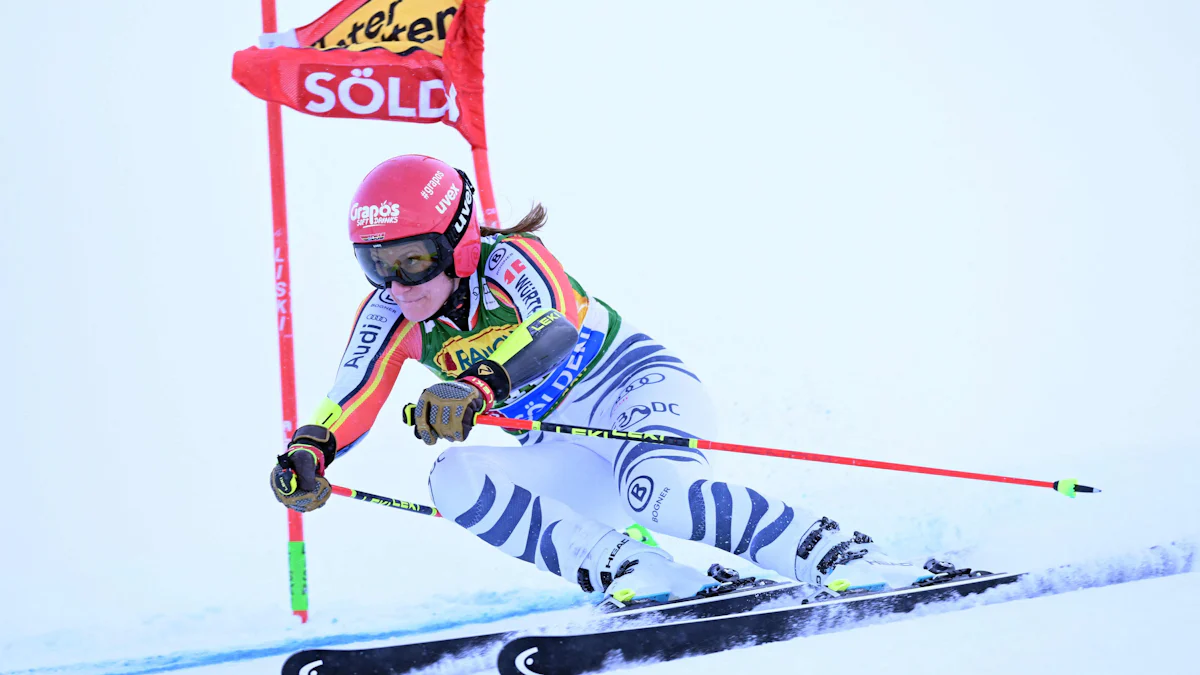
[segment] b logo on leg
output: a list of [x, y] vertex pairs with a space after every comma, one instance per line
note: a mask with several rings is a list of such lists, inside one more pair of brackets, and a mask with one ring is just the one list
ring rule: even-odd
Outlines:
[[633, 480], [629, 485], [627, 492], [627, 499], [631, 509], [636, 512], [641, 512], [647, 507], [654, 489], [654, 481], [648, 476], [643, 475]]

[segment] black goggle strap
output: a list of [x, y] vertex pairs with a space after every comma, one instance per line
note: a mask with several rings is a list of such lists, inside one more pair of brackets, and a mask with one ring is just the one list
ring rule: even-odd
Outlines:
[[468, 229], [472, 218], [475, 199], [475, 190], [468, 176], [461, 170], [455, 169], [463, 182], [463, 189], [453, 218], [445, 231], [446, 238], [452, 250], [460, 242]]

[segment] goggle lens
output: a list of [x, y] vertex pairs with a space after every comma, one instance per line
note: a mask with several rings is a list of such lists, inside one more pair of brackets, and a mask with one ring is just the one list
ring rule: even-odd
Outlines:
[[393, 281], [398, 281], [401, 285], [412, 286], [419, 285], [428, 281], [443, 271], [446, 267], [435, 238], [424, 237], [420, 239], [402, 240], [377, 245], [371, 244], [358, 244], [354, 246], [356, 256], [366, 276], [377, 286], [386, 287]]

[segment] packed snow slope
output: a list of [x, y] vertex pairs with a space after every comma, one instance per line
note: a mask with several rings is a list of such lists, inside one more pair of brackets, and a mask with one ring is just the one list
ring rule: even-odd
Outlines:
[[[544, 240], [581, 284], [682, 356], [705, 381], [721, 412], [721, 440], [1042, 479], [1076, 478], [1105, 492], [1069, 500], [1045, 490], [710, 452], [715, 475], [803, 503], [908, 555], [952, 553], [965, 564], [1010, 571], [1105, 559], [1200, 535], [1200, 88], [1200, 6], [1187, 2], [955, 3], [771, 3], [736, 13], [728, 3], [490, 3], [486, 65], [490, 160], [502, 222], [515, 223], [536, 199], [551, 213]], [[285, 517], [265, 480], [280, 443], [274, 273], [263, 106], [229, 79], [231, 53], [256, 41], [258, 4], [221, 0], [203, 4], [83, 3], [54, 20], [53, 46], [29, 61], [29, 43], [11, 43], [10, 102], [0, 111], [4, 389], [7, 428], [0, 540], [0, 673], [138, 662], [144, 673], [177, 669], [195, 654], [238, 655], [209, 663], [210, 672], [271, 672], [283, 643], [414, 638], [415, 630], [471, 630], [465, 623], [507, 621], [533, 607], [572, 611], [588, 598], [440, 521], [339, 499], [306, 518], [312, 621], [301, 627], [288, 614]], [[651, 668], [729, 671], [744, 657], [759, 671], [869, 665], [889, 654], [892, 673], [958, 663], [1047, 672], [1074, 658], [1100, 672], [1122, 670], [1123, 645], [1163, 670], [1187, 670], [1197, 590], [1196, 574], [990, 606]], [[470, 168], [468, 147], [447, 127], [325, 120], [284, 112], [297, 376], [303, 418], [325, 393], [366, 286], [345, 240], [345, 212], [358, 179], [388, 155], [421, 151]], [[398, 413], [433, 377], [407, 367], [370, 438], [332, 469], [338, 484], [424, 503], [428, 467], [439, 452], [414, 441]], [[305, 25], [331, 3], [302, 0], [280, 4], [280, 27]], [[757, 571], [722, 554], [666, 538], [678, 558]], [[45, 9], [10, 11], [12, 25], [46, 25]], [[505, 443], [502, 433], [481, 428], [472, 440]]]
[[[690, 668], [710, 672], [774, 672], [792, 657], [811, 667], [836, 668], [845, 657], [840, 653], [818, 651], [827, 634], [844, 630], [860, 636], [858, 645], [898, 640], [902, 645], [884, 652], [874, 647], [868, 658], [886, 659], [889, 671], [924, 672], [933, 664], [967, 660], [978, 663], [980, 655], [999, 650], [1005, 658], [987, 660], [994, 673], [1018, 667], [1023, 671], [1047, 672], [1067, 654], [1075, 667], [1095, 664], [1123, 668], [1135, 661], [1144, 668], [1171, 668], [1188, 659], [1179, 648], [1196, 631], [1195, 601], [1200, 590], [1200, 575], [1181, 573], [1195, 570], [1199, 551], [1195, 542], [1174, 542], [1144, 550], [1025, 574], [1018, 582], [958, 600], [922, 605], [909, 614], [824, 623], [821, 634], [792, 640], [790, 658], [776, 645], [753, 650], [739, 649], [702, 658], [685, 659]], [[210, 649], [179, 651], [138, 658], [116, 658], [15, 671], [25, 675], [109, 673], [133, 674], [181, 671], [208, 673], [278, 672], [291, 652], [323, 648], [356, 649], [517, 630], [554, 635], [572, 632], [571, 626], [588, 620], [584, 606], [558, 610], [541, 598], [523, 597], [524, 607], [477, 596], [469, 608], [440, 602], [430, 617], [389, 617], [388, 632], [332, 632], [328, 626], [286, 627], [267, 642], [251, 645], [249, 641], [269, 637], [264, 630], [248, 636], [213, 635], [220, 646]], [[501, 641], [470, 654], [450, 657], [416, 672], [448, 675], [495, 672]], [[283, 672], [309, 672], [335, 672], [319, 652], [303, 651], [299, 662]], [[610, 659], [612, 669], [668, 670], [674, 666], [653, 664], [654, 659], [629, 663]], [[947, 630], [942, 614], [965, 610], [973, 612]], [[1137, 624], [1136, 630], [1120, 628], [1122, 639], [1113, 641], [1113, 630], [1122, 620]], [[515, 609], [537, 612], [488, 622]], [[1153, 649], [1148, 655], [1131, 645], [1130, 636]], [[1004, 612], [983, 612], [1003, 602], [1014, 607]], [[1060, 618], [1054, 625], [1038, 619], [1053, 614]], [[1109, 591], [1116, 583], [1139, 591]], [[405, 663], [397, 661], [398, 672], [407, 672]], [[154, 644], [155, 635], [139, 646]], [[1047, 603], [1053, 595], [1065, 598]]]

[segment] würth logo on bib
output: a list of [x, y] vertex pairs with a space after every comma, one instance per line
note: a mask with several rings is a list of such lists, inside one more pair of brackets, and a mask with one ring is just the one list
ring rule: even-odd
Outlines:
[[504, 280], [506, 284], [510, 284], [514, 283], [519, 275], [526, 271], [527, 267], [518, 257], [504, 273]]
[[350, 213], [350, 219], [359, 227], [371, 227], [397, 223], [400, 210], [400, 206], [386, 200], [377, 205], [361, 206], [357, 203], [353, 204]]

